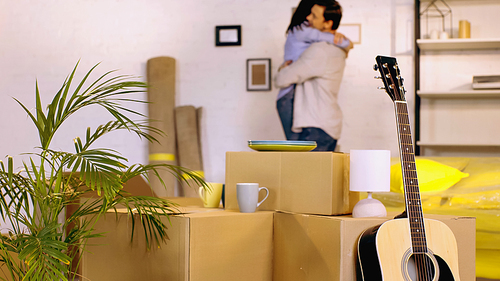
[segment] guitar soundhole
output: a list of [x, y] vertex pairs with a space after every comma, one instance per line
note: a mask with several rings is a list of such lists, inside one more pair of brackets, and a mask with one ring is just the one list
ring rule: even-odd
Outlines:
[[410, 281], [431, 281], [438, 280], [439, 269], [436, 265], [435, 260], [431, 258], [428, 254], [412, 254], [406, 260], [406, 262], [403, 262], [403, 272], [405, 275], [405, 280]]

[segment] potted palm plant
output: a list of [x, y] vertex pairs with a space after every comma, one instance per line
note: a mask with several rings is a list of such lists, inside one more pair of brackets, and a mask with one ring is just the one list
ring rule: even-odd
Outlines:
[[[0, 261], [2, 265], [0, 280], [69, 280], [79, 277], [74, 270], [88, 240], [104, 234], [93, 232], [93, 225], [102, 215], [118, 206], [126, 208], [130, 214], [134, 213], [138, 219], [131, 221], [144, 229], [148, 247], [165, 242], [167, 225], [162, 222], [161, 218], [170, 214], [175, 206], [165, 199], [146, 196], [132, 196], [123, 190], [123, 185], [133, 177], [142, 176], [147, 180], [151, 176], [158, 176], [158, 169], [168, 169], [181, 180], [189, 179], [199, 185], [207, 187], [206, 183], [195, 173], [181, 167], [162, 164], [155, 165], [131, 164], [118, 152], [109, 148], [94, 148], [96, 141], [104, 136], [120, 130], [127, 130], [151, 142], [157, 141], [154, 135], [163, 133], [149, 124], [145, 116], [129, 108], [127, 104], [144, 102], [133, 96], [146, 90], [146, 84], [131, 76], [113, 76], [113, 71], [108, 72], [93, 81], [87, 81], [98, 65], [90, 69], [78, 83], [73, 83], [78, 63], [48, 105], [44, 108], [37, 83], [36, 88], [36, 108], [31, 112], [21, 101], [16, 100], [32, 121], [38, 133], [40, 144], [23, 164], [14, 163], [13, 157], [8, 156], [6, 161], [0, 161], [0, 215], [3, 221], [11, 225], [7, 232], [0, 236]], [[62, 124], [77, 112], [95, 106], [105, 108], [112, 119], [94, 129], [88, 128], [84, 138], [75, 137], [73, 152], [52, 149], [51, 144]], [[90, 193], [96, 193], [92, 200], [79, 200]], [[65, 214], [69, 206], [74, 211]], [[16, 164], [22, 168], [16, 169]]]

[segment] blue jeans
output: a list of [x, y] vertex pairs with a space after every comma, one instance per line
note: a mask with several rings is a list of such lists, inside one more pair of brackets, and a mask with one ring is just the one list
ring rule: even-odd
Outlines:
[[281, 121], [284, 132], [287, 140], [297, 140], [316, 141], [317, 146], [313, 151], [334, 151], [336, 146], [337, 140], [328, 135], [324, 130], [314, 127], [310, 127], [302, 128], [302, 133], [296, 133], [292, 131], [293, 119], [293, 105], [295, 90], [295, 88], [288, 93], [277, 101], [277, 108]]

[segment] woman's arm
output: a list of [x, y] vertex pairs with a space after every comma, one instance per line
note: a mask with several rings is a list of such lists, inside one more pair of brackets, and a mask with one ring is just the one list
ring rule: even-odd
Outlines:
[[334, 34], [327, 32], [322, 32], [319, 30], [302, 24], [301, 29], [297, 28], [293, 30], [294, 35], [298, 41], [305, 42], [305, 43], [326, 42], [335, 45], [343, 49], [347, 52], [352, 48], [352, 42], [346, 37], [342, 34], [338, 32]]

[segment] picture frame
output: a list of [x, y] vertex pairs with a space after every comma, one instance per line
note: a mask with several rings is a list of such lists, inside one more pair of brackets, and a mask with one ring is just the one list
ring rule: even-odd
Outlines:
[[246, 65], [247, 71], [247, 80], [246, 78], [247, 86], [247, 91], [271, 91], [271, 58], [257, 58], [255, 59], [247, 59]]
[[229, 26], [216, 26], [215, 29], [215, 45], [218, 46], [241, 46], [241, 26], [239, 25], [233, 25]]
[[340, 24], [337, 30], [339, 32], [346, 36], [346, 37], [350, 39], [353, 44], [361, 44], [361, 24], [351, 23], [353, 24]]

